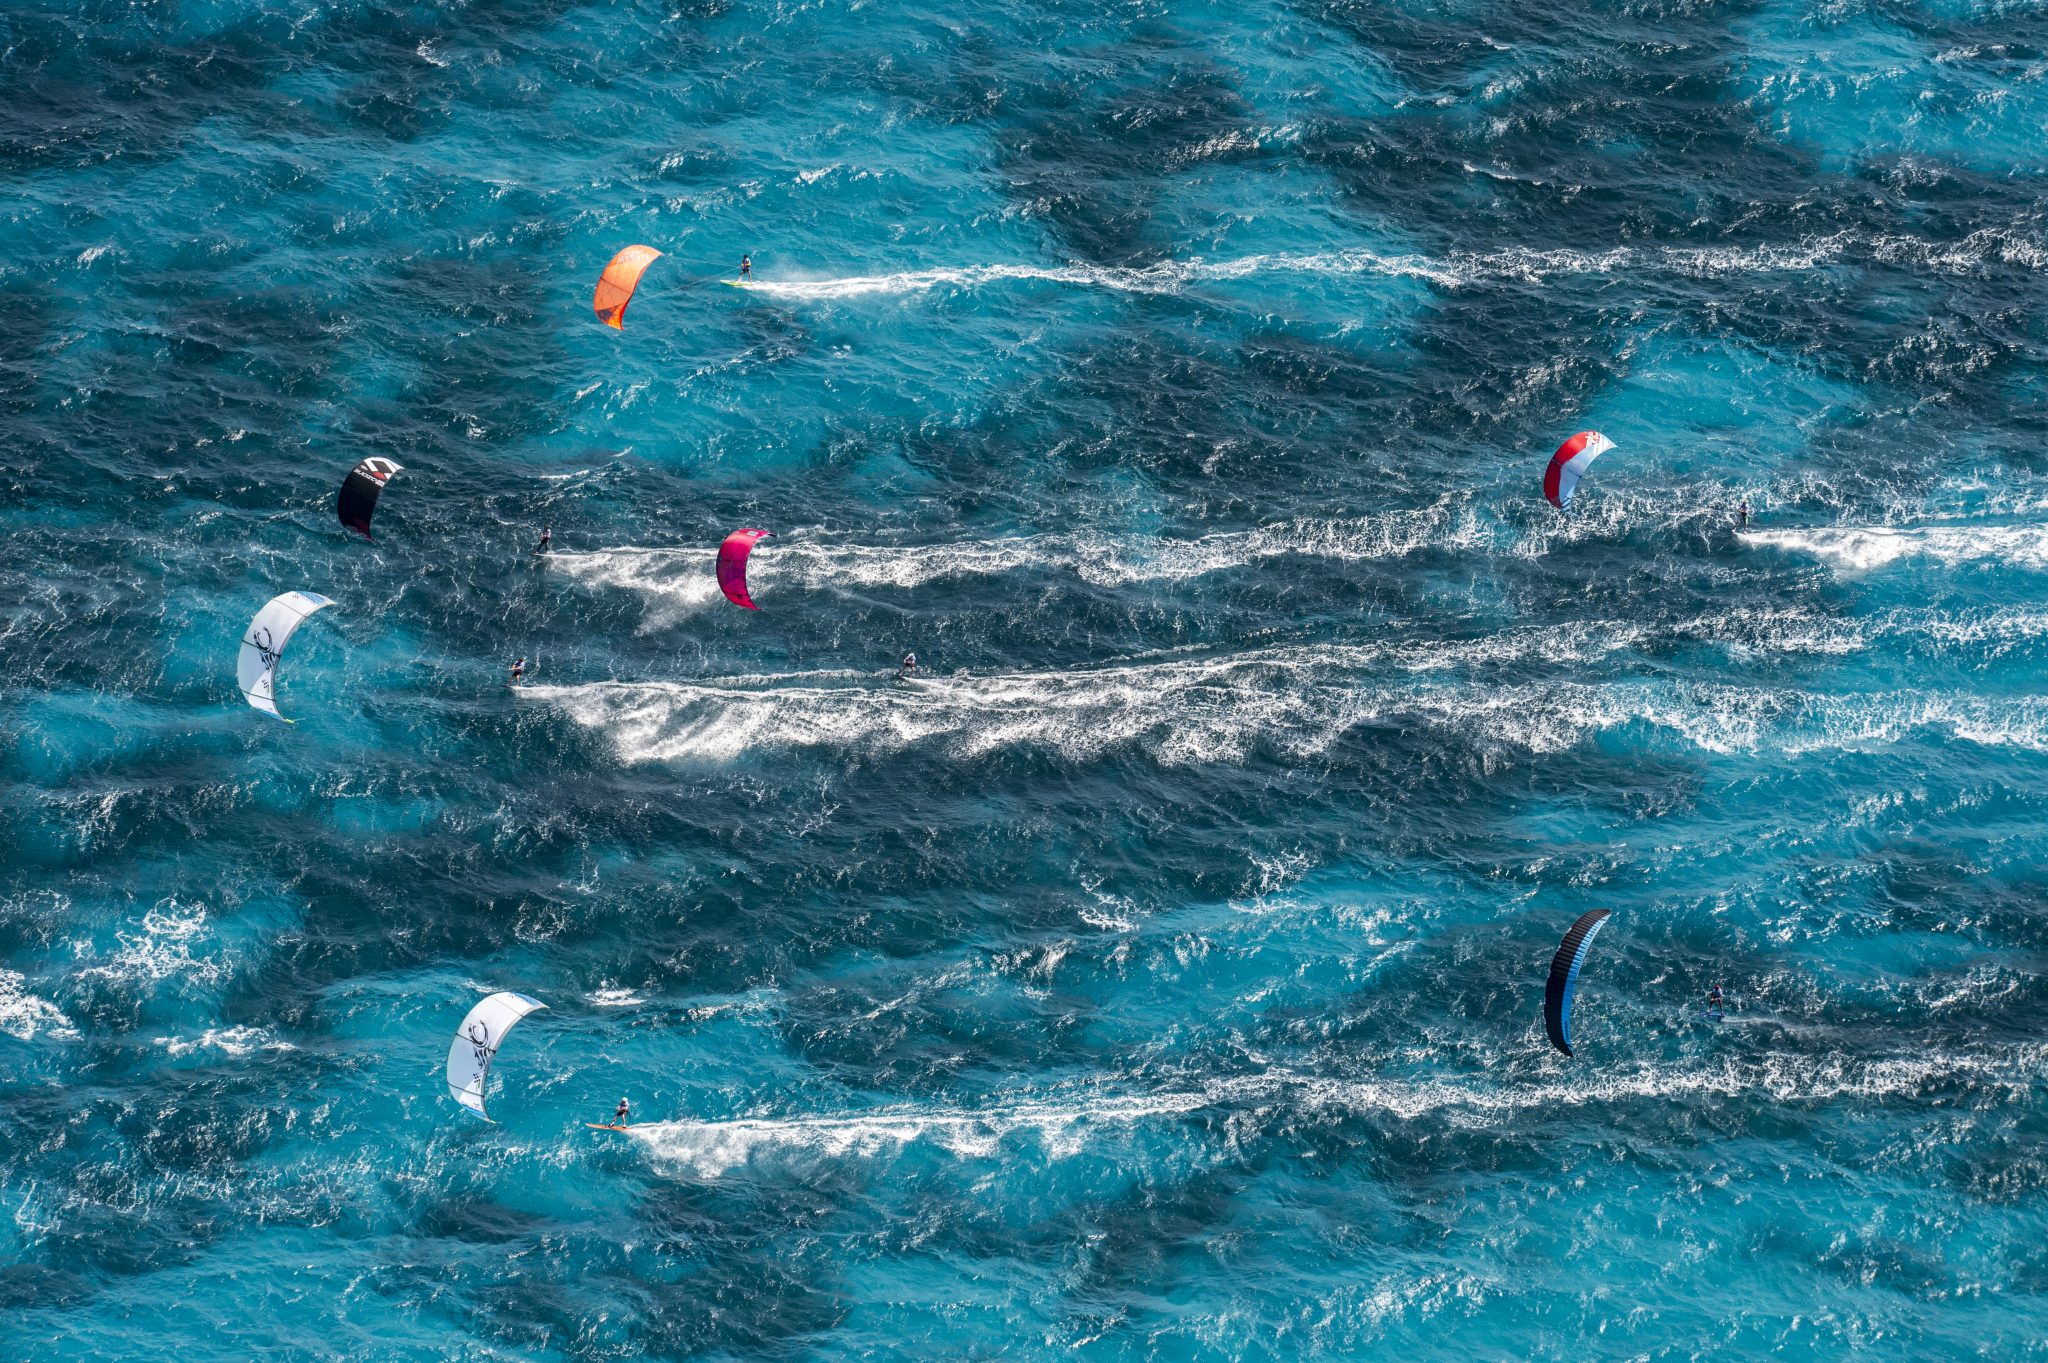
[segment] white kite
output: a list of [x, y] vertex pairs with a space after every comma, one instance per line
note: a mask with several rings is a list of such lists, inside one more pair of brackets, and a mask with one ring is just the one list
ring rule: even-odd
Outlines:
[[259, 610], [245, 634], [240, 651], [238, 671], [239, 685], [249, 705], [284, 720], [275, 703], [275, 674], [286, 642], [305, 619], [334, 603], [328, 598], [312, 592], [292, 591], [274, 597]]
[[485, 1109], [486, 1080], [498, 1049], [511, 1027], [531, 1012], [546, 1008], [545, 1004], [522, 994], [510, 991], [494, 993], [481, 1000], [466, 1016], [452, 1043], [447, 1062], [447, 1081], [451, 1097], [459, 1104], [490, 1121]]

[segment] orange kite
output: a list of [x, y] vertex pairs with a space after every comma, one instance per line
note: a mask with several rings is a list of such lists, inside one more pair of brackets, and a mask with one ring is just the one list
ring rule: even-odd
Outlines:
[[644, 272], [653, 261], [661, 257], [661, 252], [646, 245], [631, 245], [618, 252], [605, 268], [596, 287], [594, 305], [598, 318], [614, 328], [623, 330], [623, 314]]

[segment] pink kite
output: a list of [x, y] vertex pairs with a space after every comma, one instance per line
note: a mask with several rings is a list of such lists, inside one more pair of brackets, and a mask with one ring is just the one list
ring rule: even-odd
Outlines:
[[755, 544], [773, 532], [749, 528], [733, 532], [721, 544], [717, 561], [717, 580], [724, 595], [735, 604], [749, 610], [759, 610], [748, 593], [745, 575], [747, 560]]

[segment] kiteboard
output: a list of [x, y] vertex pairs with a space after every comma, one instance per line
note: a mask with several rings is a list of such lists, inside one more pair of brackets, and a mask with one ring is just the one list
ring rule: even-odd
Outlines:
[[627, 1125], [592, 1123], [585, 1123], [590, 1129], [623, 1132], [632, 1129]]
[[752, 281], [742, 280], [721, 280], [720, 282], [727, 286], [739, 289], [749, 289], [753, 287]]

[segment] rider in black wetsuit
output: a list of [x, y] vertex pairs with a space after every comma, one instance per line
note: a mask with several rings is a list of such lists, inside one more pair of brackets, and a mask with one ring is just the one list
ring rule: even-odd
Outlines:
[[742, 280], [747, 280], [751, 278], [751, 260], [750, 255], [743, 255], [739, 270], [739, 275]]
[[522, 656], [512, 665], [511, 670], [509, 684], [513, 686], [519, 685], [523, 680], [526, 669], [526, 659]]
[[904, 656], [897, 675], [899, 680], [907, 679], [913, 675], [917, 666], [917, 659], [914, 652], [909, 652]]
[[629, 1109], [628, 1099], [622, 1097], [615, 1112], [615, 1125], [623, 1126], [627, 1124]]
[[545, 555], [551, 552], [552, 538], [551, 526], [544, 525], [537, 547], [533, 552], [535, 556]]

